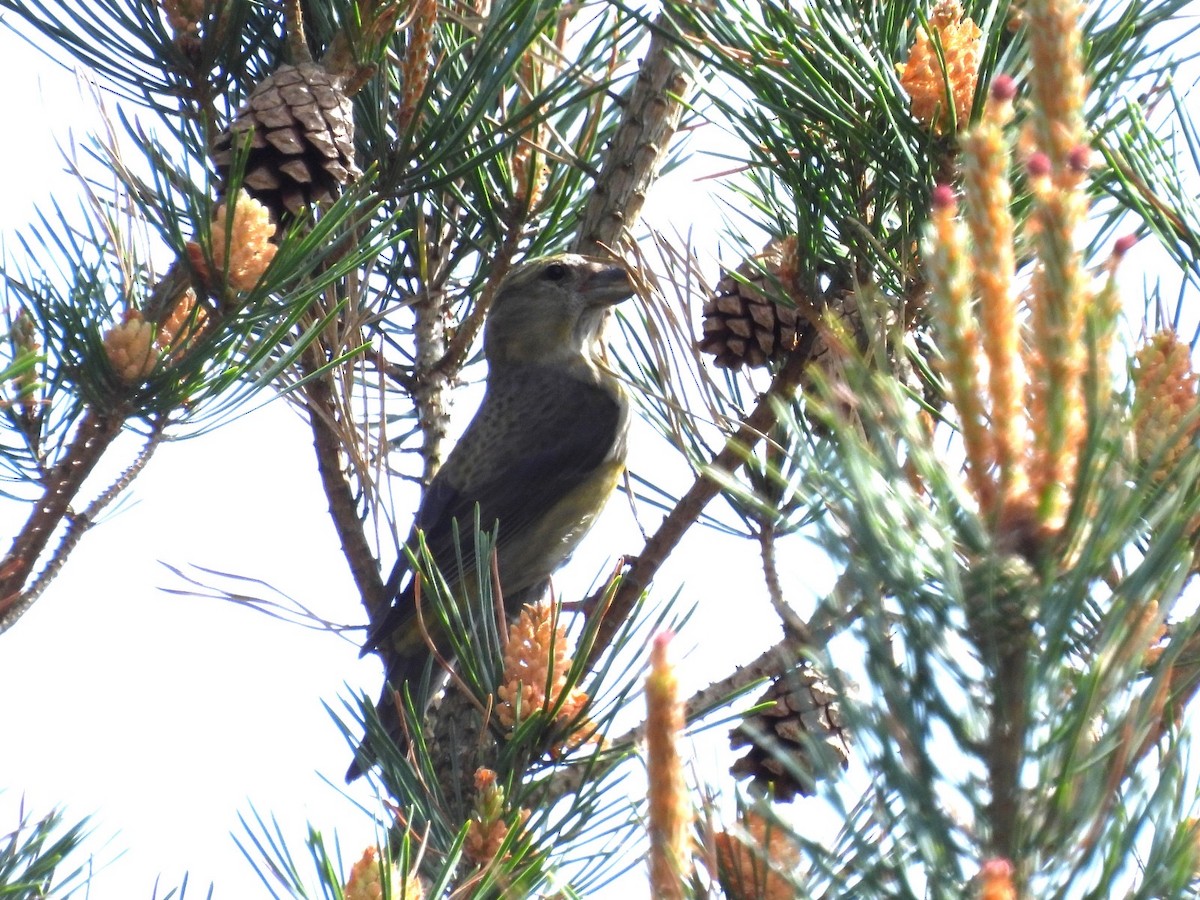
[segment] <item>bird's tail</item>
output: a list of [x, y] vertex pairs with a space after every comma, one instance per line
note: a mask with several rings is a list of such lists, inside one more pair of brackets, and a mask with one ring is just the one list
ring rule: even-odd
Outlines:
[[[409, 719], [403, 691], [406, 685], [411, 701], [411, 708], [417, 719], [422, 718], [429, 701], [443, 683], [445, 674], [440, 664], [433, 660], [427, 639], [432, 641], [443, 658], [452, 661], [454, 656], [441, 626], [427, 616], [423, 626], [418, 621], [414, 604], [393, 617], [390, 623], [390, 633], [374, 647], [387, 661], [385, 686], [376, 708], [379, 721], [387, 738], [402, 754], [407, 751], [408, 736], [404, 719]], [[381, 754], [377, 743], [384, 738], [379, 732], [368, 729], [347, 772], [347, 781], [353, 781], [378, 761]], [[536, 602], [549, 588], [549, 578], [505, 596], [505, 605], [511, 616], [526, 603]]]
[[385, 740], [401, 754], [407, 752], [408, 732], [405, 722], [411, 718], [404, 694], [407, 688], [412, 710], [423, 711], [432, 692], [429, 688], [429, 681], [436, 678], [437, 669], [428, 665], [432, 660], [423, 644], [408, 653], [395, 652], [389, 655], [385, 683], [376, 707], [376, 714], [380, 727], [379, 731], [370, 727], [355, 752], [354, 758], [346, 774], [347, 783], [355, 780], [377, 762], [381, 754], [380, 742]]

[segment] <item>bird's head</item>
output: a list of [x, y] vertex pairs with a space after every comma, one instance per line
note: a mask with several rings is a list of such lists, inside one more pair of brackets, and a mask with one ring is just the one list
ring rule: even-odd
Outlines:
[[625, 268], [617, 264], [574, 254], [561, 254], [526, 262], [514, 269], [503, 281], [487, 320], [484, 335], [484, 354], [491, 363], [529, 363], [555, 360], [589, 359], [595, 354], [608, 309], [633, 295], [634, 287]]

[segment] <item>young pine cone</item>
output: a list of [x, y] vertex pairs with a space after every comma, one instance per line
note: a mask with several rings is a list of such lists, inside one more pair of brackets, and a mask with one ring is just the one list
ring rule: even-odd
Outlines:
[[314, 62], [281, 66], [258, 85], [227, 130], [215, 140], [212, 157], [222, 179], [226, 182], [245, 140], [249, 145], [242, 186], [280, 221], [285, 212], [298, 216], [312, 203], [336, 198], [342, 187], [362, 174], [354, 162], [354, 127], [351, 103], [337, 79]]
[[810, 665], [804, 664], [774, 681], [756, 701], [756, 706], [770, 705], [746, 715], [730, 734], [730, 744], [734, 750], [749, 746], [749, 752], [734, 762], [730, 772], [736, 777], [750, 776], [754, 790], [771, 795], [777, 802], [788, 802], [798, 795], [811, 795], [816, 780], [827, 775], [833, 759], [844, 769], [848, 764], [849, 738], [843, 723], [833, 687]]
[[994, 668], [1001, 666], [1003, 661], [1028, 650], [1033, 636], [1032, 625], [1034, 610], [1040, 591], [1039, 577], [1028, 561], [1017, 553], [990, 555], [974, 562], [964, 578], [969, 634], [987, 665]]
[[1136, 352], [1132, 375], [1134, 389], [1133, 428], [1136, 457], [1141, 466], [1155, 466], [1151, 476], [1157, 484], [1165, 481], [1189, 449], [1200, 426], [1195, 416], [1198, 399], [1198, 378], [1193, 368], [1191, 346], [1170, 329], [1159, 332], [1148, 338]]

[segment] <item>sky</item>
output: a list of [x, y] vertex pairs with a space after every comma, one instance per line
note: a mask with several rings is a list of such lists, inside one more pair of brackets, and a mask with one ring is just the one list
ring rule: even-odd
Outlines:
[[[127, 900], [161, 895], [189, 876], [187, 896], [204, 896], [211, 881], [217, 898], [264, 896], [261, 883], [230, 835], [245, 835], [238, 817], [272, 816], [301, 857], [308, 825], [341, 841], [346, 869], [375, 838], [375, 825], [354, 803], [380, 808], [364, 780], [347, 790], [340, 782], [351, 752], [322, 703], [338, 708], [358, 690], [376, 696], [383, 676], [375, 658], [359, 659], [355, 640], [287, 625], [223, 601], [179, 596], [168, 591], [188, 587], [164, 565], [208, 567], [264, 581], [334, 622], [357, 624], [364, 620], [328, 517], [312, 460], [310, 432], [289, 404], [275, 401], [206, 435], [161, 446], [129, 494], [88, 533], [52, 586], [0, 642], [0, 837], [15, 826], [20, 805], [36, 817], [62, 807], [67, 823], [90, 817], [91, 900]], [[100, 128], [93, 97], [70, 70], [55, 66], [0, 25], [0, 79], [23, 88], [0, 95], [0, 112], [22, 139], [0, 142], [0, 167], [21, 176], [4, 179], [0, 239], [9, 242], [51, 195], [72, 199], [79, 189], [64, 168], [59, 143]], [[723, 548], [730, 574], [692, 588], [685, 602], [700, 606], [692, 629], [675, 641], [683, 683], [701, 687], [712, 660], [695, 649], [715, 634], [730, 664], [752, 659], [778, 632], [766, 607], [748, 610], [740, 597], [739, 552]], [[560, 594], [582, 596], [620, 553], [635, 553], [643, 543], [628, 502], [617, 499], [556, 582]], [[670, 207], [673, 222], [714, 221], [717, 212], [689, 175], [676, 175], [656, 187], [647, 214]], [[27, 507], [0, 497], [0, 534], [13, 535], [23, 521]], [[711, 536], [694, 528], [679, 558], [694, 560], [712, 552]], [[666, 596], [687, 580], [684, 562], [663, 570], [657, 582]], [[635, 434], [633, 453], [650, 454], [655, 437]], [[472, 410], [460, 400], [451, 429], [463, 428]], [[738, 631], [727, 628], [729, 601], [738, 603]], [[698, 755], [722, 752], [723, 730]], [[128, 464], [139, 445], [130, 439], [118, 462]], [[99, 487], [120, 469], [118, 465], [89, 482]], [[659, 514], [643, 512], [643, 528], [654, 529]], [[757, 560], [747, 544], [744, 559], [757, 572]]]
[[[256, 877], [229, 836], [252, 806], [290, 823], [336, 824], [354, 847], [370, 841], [374, 830], [317, 772], [336, 774], [347, 765], [347, 747], [320, 703], [360, 689], [375, 690], [380, 667], [343, 638], [285, 626], [227, 603], [174, 596], [161, 588], [184, 586], [162, 563], [184, 568], [193, 563], [264, 579], [340, 622], [357, 622], [358, 612], [309, 458], [293, 449], [311, 440], [301, 420], [285, 403], [273, 403], [201, 438], [162, 445], [132, 491], [87, 535], [50, 589], [0, 642], [0, 719], [6, 732], [0, 743], [0, 834], [14, 826], [19, 803], [37, 816], [62, 806], [68, 822], [90, 817], [94, 899], [152, 896], [156, 876], [169, 889], [191, 870], [191, 897], [215, 879], [219, 896], [249, 896]], [[64, 169], [58, 143], [99, 128], [94, 99], [72, 72], [52, 63], [0, 26], [0, 74], [24, 89], [3, 92], [2, 111], [26, 136], [19, 151], [8, 141], [1, 150], [5, 171], [23, 174], [5, 181], [0, 230], [7, 242], [49, 196], [75, 197], [78, 185]], [[25, 516], [25, 507], [0, 498], [0, 533], [13, 535]], [[140, 445], [129, 439], [119, 462], [127, 464]]]
[[[360, 691], [376, 695], [382, 676], [376, 659], [360, 659], [354, 638], [300, 629], [218, 600], [179, 596], [169, 590], [187, 587], [164, 565], [208, 567], [263, 581], [336, 622], [359, 623], [364, 619], [329, 520], [313, 466], [308, 429], [288, 404], [275, 401], [202, 437], [163, 445], [122, 503], [87, 535], [51, 588], [0, 642], [0, 837], [15, 825], [20, 803], [37, 816], [61, 806], [69, 822], [88, 815], [92, 832], [87, 844], [96, 872], [90, 900], [128, 900], [162, 894], [189, 875], [188, 896], [204, 896], [210, 881], [218, 899], [264, 896], [258, 878], [230, 835], [243, 834], [238, 817], [275, 816], [294, 850], [302, 854], [307, 825], [339, 840], [347, 868], [375, 838], [375, 825], [355, 804], [379, 807], [365, 781], [347, 790], [341, 783], [350, 750], [325, 709]], [[0, 26], [0, 83], [21, 88], [0, 92], [0, 113], [19, 138], [0, 142], [0, 165], [6, 173], [0, 212], [0, 240], [9, 241], [51, 194], [70, 198], [77, 190], [55, 143], [99, 128], [93, 99], [70, 71], [52, 64]], [[750, 659], [778, 633], [765, 604], [748, 603], [745, 571], [757, 572], [758, 562], [749, 545], [739, 547], [696, 528], [656, 582], [659, 597], [687, 584], [683, 601], [698, 611], [675, 647], [684, 686], [701, 687], [712, 672], [713, 647], [731, 665]], [[639, 551], [642, 537], [628, 503], [618, 497], [555, 584], [561, 596], [582, 595], [618, 554]], [[719, 219], [719, 211], [692, 170], [664, 178], [651, 195], [646, 216], [664, 229]], [[806, 553], [781, 560], [790, 584], [819, 595], [830, 576]], [[698, 771], [728, 764], [722, 731], [691, 745]], [[0, 497], [0, 535], [11, 535], [24, 519], [25, 508]], [[662, 448], [644, 429], [635, 433], [632, 452], [643, 460]], [[471, 410], [464, 400], [453, 411], [455, 430], [464, 427]], [[659, 514], [642, 509], [640, 527], [654, 529]], [[688, 580], [701, 559], [705, 578]], [[709, 259], [706, 274], [715, 278], [718, 264]], [[628, 881], [610, 896], [629, 896]], [[138, 447], [129, 440], [127, 462]], [[729, 628], [733, 608], [739, 628]]]

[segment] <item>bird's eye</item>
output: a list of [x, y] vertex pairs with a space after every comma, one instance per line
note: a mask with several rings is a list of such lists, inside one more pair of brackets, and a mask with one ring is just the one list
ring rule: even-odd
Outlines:
[[543, 274], [549, 280], [557, 282], [562, 280], [568, 275], [568, 270], [566, 266], [560, 263], [552, 263], [546, 267]]

